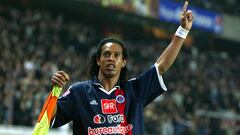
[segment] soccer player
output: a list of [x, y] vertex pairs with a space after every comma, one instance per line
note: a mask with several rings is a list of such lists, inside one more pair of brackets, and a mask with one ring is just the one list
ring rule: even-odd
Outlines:
[[[144, 135], [143, 114], [144, 107], [147, 105], [167, 89], [163, 81], [162, 75], [168, 70], [175, 60], [190, 29], [191, 29], [193, 20], [192, 12], [187, 9], [188, 2], [186, 1], [182, 9], [180, 17], [180, 25], [175, 34], [171, 42], [153, 65], [143, 73], [135, 78], [130, 80], [126, 80], [126, 76], [127, 70], [126, 65], [128, 56], [123, 43], [116, 39], [111, 38], [103, 39], [100, 43], [96, 52], [92, 57], [91, 76], [93, 77], [89, 80], [75, 83], [69, 87], [62, 97], [58, 99], [54, 114], [53, 127], [59, 127], [73, 120], [73, 135], [100, 135], [104, 134], [113, 135]], [[53, 75], [52, 80], [53, 83], [62, 87], [66, 84], [69, 79], [68, 75], [63, 71], [58, 71]]]

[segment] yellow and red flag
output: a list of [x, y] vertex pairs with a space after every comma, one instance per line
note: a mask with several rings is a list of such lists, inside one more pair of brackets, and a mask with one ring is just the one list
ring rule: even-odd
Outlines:
[[56, 106], [58, 97], [60, 96], [62, 89], [62, 88], [56, 85], [55, 85], [52, 90], [49, 94], [40, 113], [35, 127], [33, 131], [32, 135], [47, 135], [53, 115], [55, 106]]

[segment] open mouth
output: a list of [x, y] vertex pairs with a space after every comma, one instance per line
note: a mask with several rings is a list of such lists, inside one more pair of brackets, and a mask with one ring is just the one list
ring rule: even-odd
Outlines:
[[108, 64], [107, 67], [108, 69], [113, 70], [116, 68], [114, 64]]

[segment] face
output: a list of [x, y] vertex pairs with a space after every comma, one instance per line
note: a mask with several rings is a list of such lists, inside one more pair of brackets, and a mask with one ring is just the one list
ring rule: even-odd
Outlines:
[[127, 60], [123, 59], [123, 52], [122, 48], [119, 44], [110, 42], [111, 43], [106, 43], [106, 44], [102, 46], [102, 50], [101, 55], [99, 59], [97, 59], [97, 63], [99, 67], [99, 74], [101, 74], [107, 78], [118, 77], [119, 77], [121, 70], [121, 68], [125, 67], [126, 63], [126, 61]]

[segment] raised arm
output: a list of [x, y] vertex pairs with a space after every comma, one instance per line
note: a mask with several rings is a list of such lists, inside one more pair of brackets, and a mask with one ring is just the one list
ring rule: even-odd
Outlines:
[[180, 16], [180, 25], [173, 38], [171, 42], [168, 46], [160, 56], [157, 61], [156, 63], [157, 65], [158, 70], [159, 68], [159, 73], [162, 75], [164, 73], [168, 70], [175, 60], [181, 48], [185, 38], [186, 38], [187, 34], [191, 28], [192, 27], [193, 19], [192, 11], [188, 10], [187, 11], [188, 1], [186, 1], [182, 9]]

